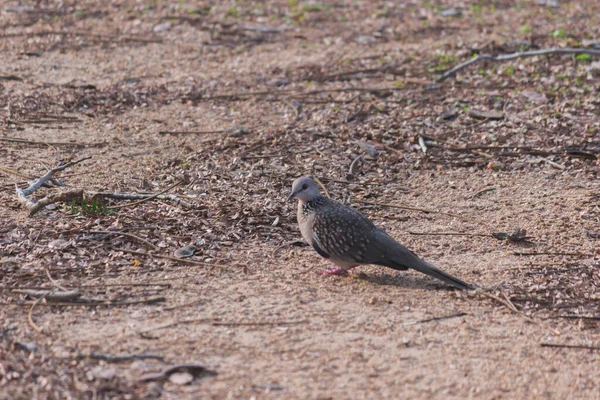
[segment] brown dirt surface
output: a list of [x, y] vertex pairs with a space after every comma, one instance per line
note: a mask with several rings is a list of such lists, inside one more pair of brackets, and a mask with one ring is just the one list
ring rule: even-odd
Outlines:
[[[434, 82], [443, 72], [479, 53], [501, 54], [554, 47], [600, 47], [600, 3], [593, 1], [504, 1], [482, 2], [298, 1], [10, 1], [0, 4], [0, 399], [372, 399], [377, 398], [600, 399], [600, 183], [599, 57], [591, 55], [552, 55], [473, 64], [445, 81]], [[412, 250], [448, 272], [488, 290], [483, 293], [461, 293], [418, 273], [362, 265], [349, 277], [323, 277], [313, 273], [328, 264], [302, 242], [295, 222], [296, 204], [285, 202], [294, 178], [307, 173], [319, 178], [333, 197], [358, 208]], [[56, 174], [66, 188], [50, 184], [34, 193], [36, 200], [69, 189], [84, 189], [86, 201], [59, 202], [30, 217], [14, 192], [59, 163], [87, 156], [92, 158]], [[170, 195], [132, 204], [133, 200], [88, 196], [92, 193], [158, 193], [167, 190]], [[57, 291], [78, 290], [81, 297], [53, 304], [52, 293], [38, 299], [27, 289]], [[147, 376], [179, 363], [203, 366], [160, 376]], [[187, 262], [176, 260], [173, 252], [190, 244], [198, 249]], [[356, 141], [372, 144], [379, 154], [369, 157]]]

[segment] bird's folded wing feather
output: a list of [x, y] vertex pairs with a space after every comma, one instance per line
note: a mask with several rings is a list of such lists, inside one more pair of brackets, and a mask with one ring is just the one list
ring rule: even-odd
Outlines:
[[377, 228], [363, 215], [359, 212], [353, 209], [339, 204], [333, 203], [316, 211], [313, 227], [313, 246], [318, 253], [325, 257], [324, 253], [329, 257], [348, 262], [367, 263], [373, 263], [377, 261], [371, 257], [364, 258], [371, 252], [369, 248], [371, 239], [374, 233]]

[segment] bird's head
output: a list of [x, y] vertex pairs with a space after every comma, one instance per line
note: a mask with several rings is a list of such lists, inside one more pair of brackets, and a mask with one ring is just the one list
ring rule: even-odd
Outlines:
[[302, 177], [298, 178], [293, 182], [292, 189], [290, 196], [288, 197], [288, 201], [296, 198], [304, 202], [312, 199], [320, 195], [320, 191], [315, 181], [311, 177], [307, 176]]

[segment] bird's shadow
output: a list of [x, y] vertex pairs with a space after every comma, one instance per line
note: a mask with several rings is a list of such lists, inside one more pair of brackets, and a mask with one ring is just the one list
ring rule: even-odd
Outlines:
[[433, 290], [456, 290], [455, 288], [435, 280], [426, 276], [418, 276], [394, 274], [389, 274], [385, 273], [376, 275], [359, 272], [353, 275], [354, 279], [358, 279], [377, 285], [393, 286], [401, 288]]

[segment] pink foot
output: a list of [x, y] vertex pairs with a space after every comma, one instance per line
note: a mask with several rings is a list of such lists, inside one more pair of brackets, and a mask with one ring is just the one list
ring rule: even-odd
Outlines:
[[335, 266], [336, 267], [331, 267], [325, 270], [320, 270], [315, 272], [319, 275], [323, 275], [342, 276], [347, 276], [349, 275], [348, 270]]

